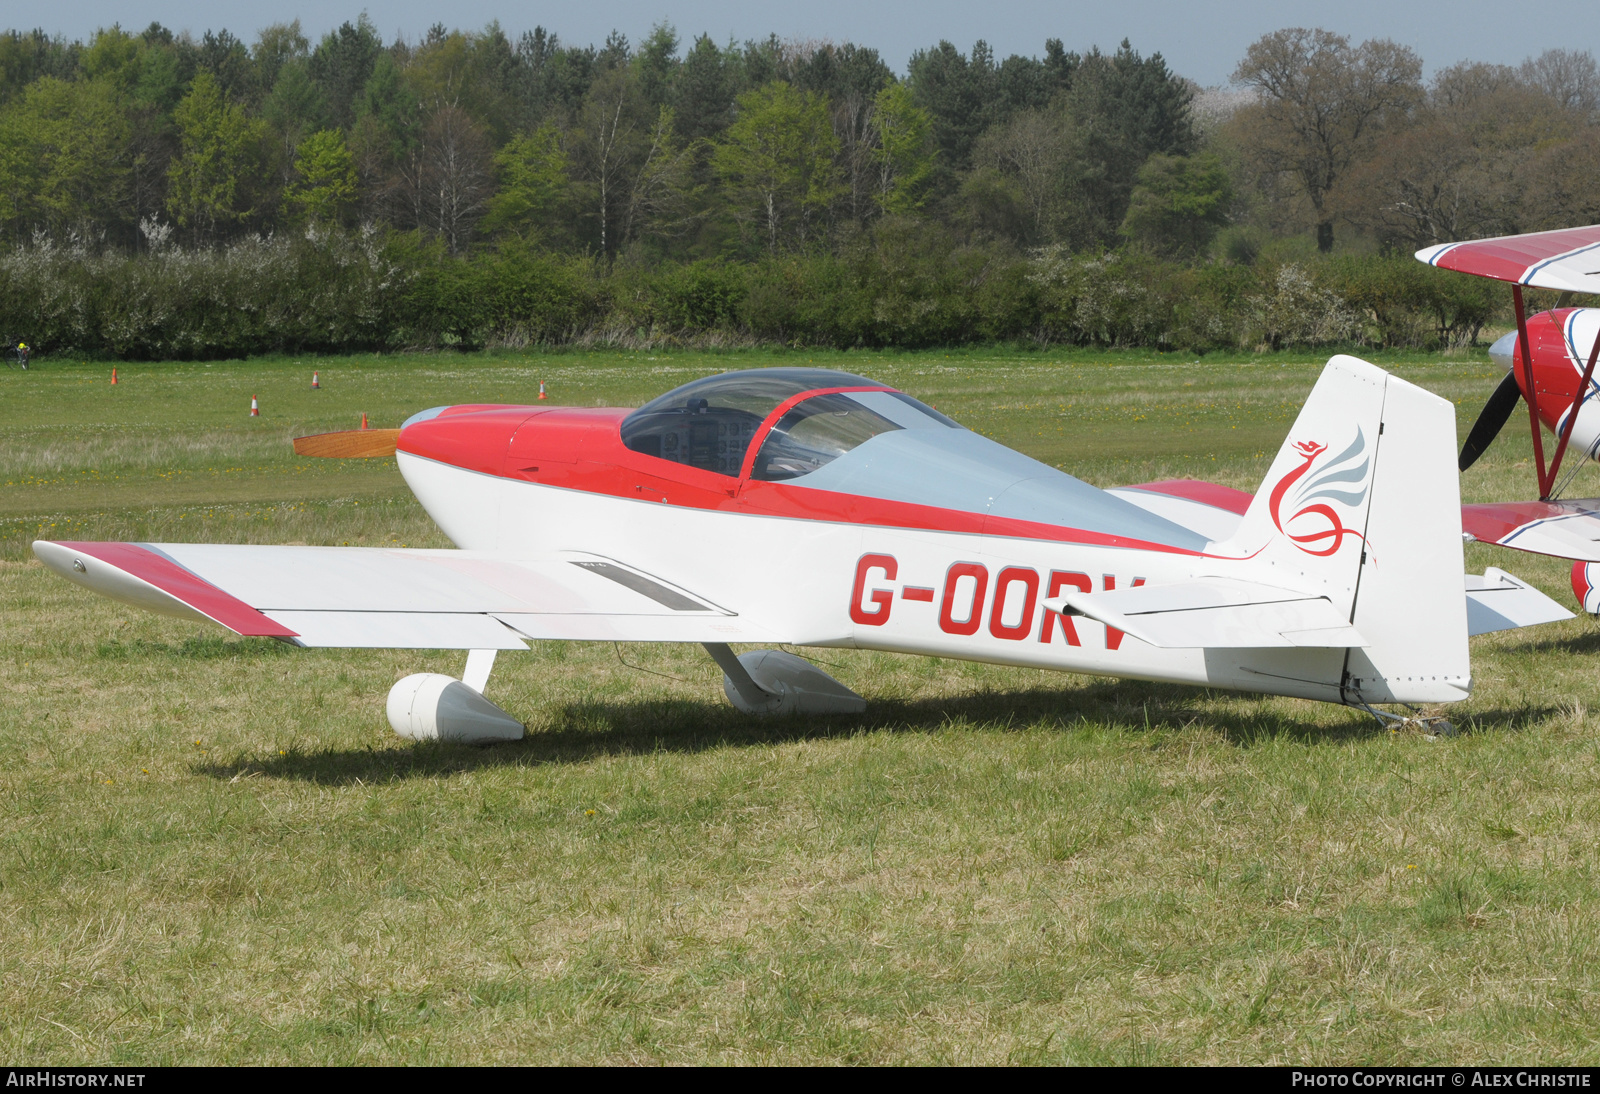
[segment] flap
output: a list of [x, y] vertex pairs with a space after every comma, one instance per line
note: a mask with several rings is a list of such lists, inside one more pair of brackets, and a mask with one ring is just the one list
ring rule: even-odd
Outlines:
[[446, 649], [498, 649], [523, 650], [529, 648], [519, 635], [491, 616], [472, 614], [372, 612], [277, 611], [273, 617], [296, 632], [295, 644], [311, 648]]
[[1189, 648], [1360, 647], [1368, 644], [1328, 599], [1293, 590], [1227, 578], [1214, 578], [1171, 585], [1149, 585], [1093, 594], [1075, 592], [1044, 602], [1047, 609], [1094, 619], [1158, 648]]

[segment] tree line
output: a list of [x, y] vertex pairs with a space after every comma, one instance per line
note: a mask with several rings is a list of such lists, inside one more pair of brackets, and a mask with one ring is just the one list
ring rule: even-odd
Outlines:
[[[652, 310], [624, 299], [687, 277], [718, 283], [745, 303], [719, 313], [722, 328], [769, 337], [747, 303], [785, 269], [801, 293], [836, 278], [879, 312], [961, 313], [954, 299], [1005, 291], [1043, 304], [1066, 269], [1138, 269], [1147, 293], [1169, 300], [1183, 278], [1250, 285], [1265, 300], [1289, 274], [1341, 294], [1344, 335], [1429, 327], [1446, 339], [1466, 328], [1427, 304], [1408, 326], [1382, 318], [1399, 306], [1372, 286], [1398, 283], [1385, 257], [1434, 242], [1600, 221], [1600, 77], [1591, 54], [1555, 49], [1514, 68], [1463, 61], [1423, 81], [1421, 59], [1404, 46], [1291, 27], [1252, 43], [1225, 89], [1201, 89], [1130, 45], [1076, 53], [1050, 38], [1039, 55], [998, 57], [981, 41], [965, 53], [947, 41], [914, 53], [900, 76], [873, 48], [845, 42], [683, 40], [663, 23], [636, 44], [615, 32], [601, 46], [571, 46], [541, 27], [512, 39], [497, 23], [472, 33], [436, 26], [418, 41], [385, 41], [364, 16], [311, 43], [297, 22], [266, 27], [249, 44], [224, 30], [193, 37], [155, 24], [136, 34], [111, 26], [84, 42], [19, 31], [0, 32], [0, 278], [9, 286], [0, 321], [22, 331], [46, 298], [77, 314], [77, 345], [112, 349], [99, 330], [127, 306], [139, 262], [305, 262], [328, 278], [350, 254], [368, 255], [388, 301], [440, 297], [487, 268], [565, 270], [585, 284], [584, 322], [521, 324], [554, 339]], [[845, 344], [909, 344], [988, 337], [1102, 338], [1087, 326], [1048, 321], [1036, 313], [995, 323], [928, 320], [920, 334], [848, 323], [821, 338]], [[1223, 344], [1260, 337], [1260, 325], [1204, 335], [1170, 316], [1106, 337], [1155, 344]], [[76, 262], [77, 304], [32, 279]], [[390, 319], [424, 340], [445, 337], [437, 306], [429, 321]], [[1327, 262], [1370, 263], [1361, 289]], [[144, 295], [177, 292], [173, 278], [146, 273]], [[952, 285], [953, 269], [984, 284]], [[484, 321], [458, 341], [483, 341]]]

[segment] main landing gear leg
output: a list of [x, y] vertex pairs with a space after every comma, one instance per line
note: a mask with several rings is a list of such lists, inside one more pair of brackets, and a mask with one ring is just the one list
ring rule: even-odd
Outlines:
[[703, 647], [724, 672], [724, 691], [731, 703], [744, 713], [761, 715], [791, 713], [829, 714], [862, 713], [866, 708], [866, 700], [805, 659], [781, 651], [757, 650], [736, 656], [726, 643], [704, 643]]

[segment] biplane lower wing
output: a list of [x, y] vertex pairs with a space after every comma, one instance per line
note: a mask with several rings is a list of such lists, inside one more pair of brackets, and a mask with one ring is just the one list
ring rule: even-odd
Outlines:
[[785, 642], [789, 638], [717, 603], [618, 561], [572, 551], [531, 557], [480, 551], [192, 544], [99, 543], [38, 541], [34, 552], [49, 569], [102, 595], [161, 614], [216, 622], [242, 635], [272, 637], [307, 647], [452, 649], [525, 649], [527, 639], [683, 642]]
[[1462, 506], [1463, 532], [1472, 539], [1533, 553], [1587, 562], [1600, 562], [1600, 498], [1559, 501], [1473, 504]]

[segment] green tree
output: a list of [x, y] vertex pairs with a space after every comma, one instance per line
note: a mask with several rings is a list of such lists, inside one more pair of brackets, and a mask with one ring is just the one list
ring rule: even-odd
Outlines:
[[999, 92], [998, 74], [990, 47], [981, 40], [974, 45], [970, 57], [961, 53], [948, 41], [941, 40], [932, 50], [918, 50], [911, 58], [908, 68], [911, 87], [916, 101], [932, 118], [942, 164], [950, 171], [966, 171], [979, 135], [994, 122]]
[[731, 51], [725, 54], [708, 35], [701, 35], [694, 42], [677, 73], [674, 88], [675, 111], [680, 133], [690, 141], [719, 136], [732, 120], [736, 57]]
[[1084, 170], [1073, 184], [1074, 220], [1072, 242], [1080, 246], [1108, 244], [1125, 217], [1139, 167], [1153, 154], [1186, 155], [1195, 151], [1196, 141], [1189, 114], [1193, 95], [1186, 83], [1170, 71], [1159, 52], [1144, 58], [1124, 39], [1116, 52], [1108, 56], [1091, 49], [1074, 71], [1072, 87], [1060, 102], [1075, 131]]
[[653, 27], [651, 33], [641, 44], [633, 60], [638, 76], [641, 93], [652, 108], [657, 109], [672, 102], [675, 79], [680, 67], [678, 56], [679, 38], [670, 23], [663, 22]]
[[84, 75], [93, 80], [106, 80], [122, 95], [130, 94], [138, 83], [141, 72], [141, 55], [145, 49], [141, 40], [122, 31], [118, 24], [99, 30], [82, 56], [81, 62]]
[[382, 42], [376, 28], [364, 13], [355, 24], [346, 22], [323, 38], [310, 58], [310, 74], [322, 90], [336, 124], [346, 128], [353, 119], [356, 101], [371, 75], [378, 58], [383, 52]]
[[972, 157], [974, 168], [963, 182], [961, 194], [964, 207], [980, 228], [1010, 237], [1019, 244], [1034, 245], [1051, 242], [1063, 234], [1083, 236], [1081, 225], [1075, 232], [1068, 229], [1084, 217], [1077, 184], [1087, 172], [1081, 156], [1081, 136], [1065, 113], [1058, 110], [1024, 110], [985, 132], [976, 144]]
[[878, 169], [875, 199], [880, 210], [887, 214], [905, 215], [920, 208], [933, 173], [935, 153], [931, 121], [926, 113], [916, 106], [906, 85], [892, 82], [875, 95], [871, 124], [876, 140], [874, 160]]
[[1175, 257], [1191, 257], [1204, 249], [1227, 220], [1227, 212], [1233, 196], [1231, 182], [1220, 160], [1213, 153], [1187, 157], [1155, 154], [1140, 168], [1121, 232], [1126, 237], [1158, 253]]
[[632, 240], [669, 222], [682, 202], [688, 181], [686, 151], [676, 136], [673, 111], [666, 107], [654, 110], [645, 99], [633, 66], [618, 63], [601, 73], [592, 86], [571, 135], [573, 175], [597, 230], [600, 253], [609, 261]]
[[713, 161], [717, 174], [730, 189], [744, 215], [760, 225], [770, 251], [776, 252], [785, 238], [804, 244], [839, 191], [834, 158], [839, 148], [824, 100], [779, 81], [738, 96], [738, 117], [714, 152]]
[[498, 190], [488, 202], [488, 211], [482, 226], [488, 232], [513, 234], [524, 240], [545, 241], [564, 235], [555, 222], [556, 215], [568, 203], [570, 188], [570, 163], [555, 127], [548, 123], [533, 133], [513, 138], [494, 158], [499, 184]]
[[291, 22], [271, 24], [258, 32], [257, 41], [250, 54], [254, 63], [260, 94], [268, 94], [274, 89], [285, 66], [294, 63], [304, 64], [309, 59], [309, 42], [303, 33], [299, 18]]
[[1312, 207], [1318, 250], [1331, 251], [1334, 240], [1334, 191], [1352, 165], [1364, 157], [1388, 123], [1403, 120], [1421, 95], [1421, 61], [1413, 51], [1390, 40], [1369, 40], [1354, 48], [1349, 38], [1320, 29], [1289, 28], [1265, 35], [1252, 44], [1234, 72], [1233, 83], [1256, 90], [1259, 99], [1237, 112], [1232, 124], [1258, 173], [1293, 178]]
[[179, 134], [179, 151], [169, 166], [168, 208], [180, 225], [192, 228], [203, 237], [211, 236], [222, 226], [238, 223], [255, 212], [249, 204], [253, 180], [259, 175], [260, 149], [266, 125], [247, 117], [243, 110], [227, 101], [209, 71], [197, 72], [190, 91], [173, 114]]
[[304, 220], [319, 224], [335, 223], [356, 198], [357, 179], [353, 160], [341, 133], [335, 130], [322, 130], [306, 138], [297, 149], [295, 160], [295, 180], [286, 192], [286, 205], [296, 210]]
[[20, 228], [84, 228], [112, 221], [125, 206], [130, 126], [109, 80], [93, 80], [69, 83], [51, 76], [33, 82], [21, 99], [0, 112], [0, 219]]

